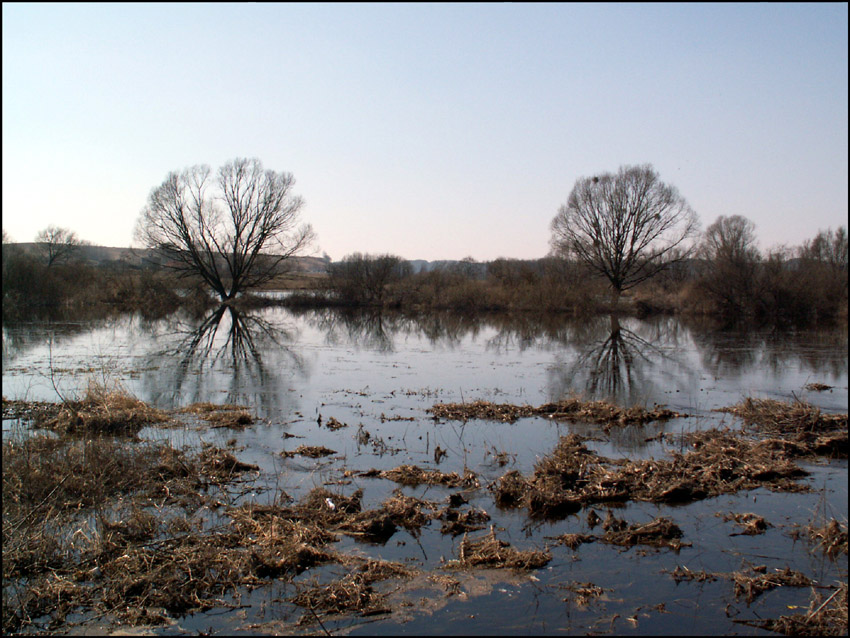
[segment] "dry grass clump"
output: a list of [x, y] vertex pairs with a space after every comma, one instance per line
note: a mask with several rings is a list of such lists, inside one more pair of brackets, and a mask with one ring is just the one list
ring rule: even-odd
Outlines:
[[34, 436], [22, 441], [5, 441], [2, 448], [3, 474], [3, 522], [18, 525], [21, 517], [43, 517], [46, 511], [72, 511], [99, 506], [110, 498], [139, 491], [149, 495], [159, 494], [168, 481], [176, 476], [185, 479], [191, 470], [191, 463], [182, 453], [167, 446], [153, 443], [128, 445], [125, 439], [105, 437], [90, 439], [60, 439], [44, 436]]
[[756, 575], [752, 575], [741, 572], [734, 572], [731, 576], [734, 583], [734, 593], [736, 597], [745, 597], [748, 604], [752, 603], [755, 598], [765, 592], [781, 586], [804, 587], [813, 585], [812, 581], [804, 575], [787, 567], [783, 569], [778, 569], [773, 573], [760, 573]]
[[235, 476], [242, 473], [250, 471], [259, 471], [259, 466], [254, 464], [250, 464], [239, 461], [232, 453], [220, 448], [211, 446], [205, 448], [201, 453], [199, 457], [201, 473], [211, 481], [216, 483], [225, 482], [229, 482]]
[[848, 554], [848, 526], [833, 518], [822, 525], [817, 525], [813, 522], [808, 524], [807, 529], [809, 540], [813, 543], [827, 555], [832, 558], [842, 554]]
[[761, 516], [751, 513], [732, 513], [727, 515], [723, 515], [723, 520], [727, 522], [732, 521], [736, 522], [743, 528], [742, 531], [732, 534], [732, 536], [739, 535], [756, 535], [763, 534], [771, 525]]
[[114, 613], [120, 614], [141, 603], [151, 607], [160, 607], [175, 615], [228, 605], [222, 597], [235, 593], [239, 586], [259, 582], [251, 570], [250, 556], [244, 549], [239, 547], [237, 538], [230, 534], [187, 534], [165, 540], [154, 545], [133, 545], [125, 548], [122, 554], [100, 566], [103, 576], [103, 604]]
[[685, 566], [677, 566], [675, 570], [669, 572], [671, 576], [677, 584], [681, 582], [690, 582], [694, 581], [699, 582], [712, 582], [718, 580], [718, 575], [707, 572], [704, 570], [695, 571], [691, 570]]
[[833, 389], [833, 386], [817, 382], [812, 382], [814, 383], [809, 383], [804, 386], [806, 390], [819, 392]]
[[613, 590], [600, 587], [588, 582], [583, 583], [579, 582], [573, 582], [560, 585], [560, 587], [572, 593], [572, 596], [568, 596], [563, 599], [564, 602], [572, 602], [581, 607], [586, 607], [589, 603], [603, 595], [607, 591], [613, 591]]
[[605, 424], [609, 426], [618, 425], [645, 424], [649, 422], [687, 416], [658, 406], [650, 410], [637, 406], [622, 408], [605, 401], [583, 401], [577, 398], [573, 398], [536, 407], [528, 405], [496, 404], [486, 401], [477, 401], [470, 403], [435, 404], [429, 411], [436, 417], [453, 420], [479, 419], [506, 422], [513, 422], [520, 418], [535, 416], [543, 416], [551, 419], [587, 422]]
[[376, 473], [368, 472], [361, 474], [365, 476], [377, 476], [404, 485], [414, 486], [422, 484], [434, 485], [438, 484], [450, 487], [478, 487], [479, 483], [474, 473], [467, 470], [462, 477], [455, 472], [445, 473], [438, 470], [425, 470], [417, 466], [405, 464], [389, 470], [380, 471]]
[[323, 488], [314, 488], [300, 501], [292, 506], [272, 506], [266, 515], [297, 522], [319, 528], [329, 534], [334, 532], [343, 533], [368, 542], [385, 543], [397, 530], [397, 526], [403, 526], [414, 534], [430, 519], [421, 511], [425, 507], [434, 507], [422, 501], [405, 496], [397, 492], [377, 509], [363, 510], [361, 503], [363, 491], [358, 489], [350, 497], [335, 493]]
[[317, 611], [329, 615], [337, 615], [357, 613], [363, 616], [369, 616], [393, 612], [386, 601], [386, 594], [375, 591], [373, 584], [390, 578], [409, 577], [413, 575], [412, 571], [403, 565], [396, 563], [368, 560], [357, 571], [349, 573], [340, 579], [325, 585], [315, 583], [303, 589], [289, 600], [295, 604], [308, 609], [310, 613], [305, 613], [298, 622], [299, 625], [310, 625], [320, 620]]
[[122, 437], [62, 438], [36, 436], [23, 440], [3, 443], [3, 631], [7, 633], [60, 625], [68, 612], [79, 609], [113, 615], [125, 622], [146, 623], [161, 621], [162, 615], [144, 610], [160, 608], [172, 614], [227, 605], [221, 597], [240, 586], [257, 582], [257, 566], [248, 550], [238, 544], [245, 539], [234, 534], [199, 533], [186, 518], [203, 503], [203, 489], [213, 481], [219, 483], [248, 467], [218, 449], [206, 449], [196, 459], [161, 443], [142, 443]]
[[336, 418], [332, 417], [331, 416], [325, 424], [325, 428], [326, 427], [332, 431], [335, 431], [349, 426], [346, 423], [338, 421]]
[[46, 411], [41, 412], [42, 418], [37, 418], [34, 423], [38, 427], [43, 427], [62, 434], [79, 435], [112, 435], [135, 436], [142, 428], [152, 424], [168, 422], [170, 418], [164, 411], [159, 410], [132, 396], [122, 389], [110, 389], [103, 385], [90, 382], [82, 401], [67, 401], [61, 405], [55, 415], [48, 416]]
[[216, 404], [205, 402], [198, 402], [183, 408], [178, 412], [192, 414], [210, 423], [212, 428], [228, 428], [241, 429], [254, 423], [255, 419], [248, 410], [246, 406], [231, 404]]
[[292, 451], [285, 451], [281, 452], [282, 456], [289, 458], [299, 455], [311, 458], [319, 458], [325, 456], [331, 455], [336, 453], [336, 451], [322, 446], [308, 446], [302, 445]]
[[609, 519], [603, 525], [605, 533], [599, 540], [606, 543], [629, 547], [639, 544], [657, 547], [669, 547], [677, 550], [688, 544], [681, 541], [682, 533], [681, 529], [667, 517], [659, 517], [645, 524], [627, 524], [624, 520], [615, 518], [609, 512]]
[[423, 510], [434, 510], [436, 506], [432, 503], [418, 499], [414, 497], [405, 495], [398, 489], [393, 492], [393, 496], [382, 503], [382, 509], [388, 513], [394, 523], [406, 529], [415, 535], [430, 519], [430, 515], [426, 515]]
[[282, 514], [281, 510], [275, 506], [260, 507], [250, 504], [230, 511], [231, 525], [240, 538], [251, 538], [250, 556], [253, 568], [259, 577], [276, 577], [288, 573], [299, 574], [313, 566], [340, 560], [336, 554], [327, 550], [325, 546], [337, 540], [336, 536], [314, 522], [292, 519]]
[[2, 416], [3, 420], [10, 419], [20, 419], [38, 424], [42, 423], [50, 419], [55, 418], [62, 406], [62, 404], [47, 402], [16, 400], [12, 400], [2, 397]]
[[559, 536], [554, 539], [558, 544], [563, 545], [573, 550], [577, 549], [581, 544], [594, 542], [597, 538], [596, 536], [591, 534], [571, 533], [567, 533]]
[[435, 517], [442, 521], [441, 533], [456, 536], [462, 533], [484, 529], [484, 523], [488, 522], [491, 518], [487, 512], [483, 510], [472, 508], [463, 511], [450, 507], [442, 509]]
[[848, 427], [847, 414], [825, 414], [818, 408], [808, 403], [798, 400], [791, 403], [783, 402], [772, 399], [761, 399], [747, 398], [740, 403], [720, 410], [734, 414], [740, 417], [748, 424], [756, 425], [762, 431], [779, 434], [795, 434], [803, 432], [829, 432]]
[[635, 545], [646, 545], [654, 547], [669, 547], [677, 550], [690, 544], [681, 542], [682, 530], [670, 520], [664, 517], [660, 517], [644, 524], [629, 524], [625, 520], [616, 518], [610, 510], [602, 526], [604, 531], [603, 535], [575, 533], [564, 534], [554, 538], [557, 543], [575, 550], [582, 544], [598, 541], [630, 548]]
[[479, 567], [508, 568], [526, 570], [535, 569], [545, 566], [553, 557], [547, 552], [536, 550], [519, 551], [511, 547], [509, 543], [496, 538], [494, 529], [491, 525], [490, 533], [476, 540], [470, 540], [465, 533], [460, 545], [458, 559], [447, 562], [446, 567], [464, 568]]
[[770, 399], [758, 399], [748, 398], [737, 405], [718, 410], [734, 414], [743, 419], [745, 424], [777, 438], [765, 440], [765, 444], [783, 448], [789, 456], [821, 455], [846, 458], [848, 454], [848, 414], [823, 414], [819, 408], [798, 400], [788, 403]]
[[770, 619], [756, 623], [750, 623], [765, 629], [786, 635], [841, 636], [846, 636], [848, 632], [848, 586], [846, 582], [840, 584], [836, 590], [824, 600], [823, 596], [813, 589], [808, 613], [783, 616], [777, 619]]
[[515, 471], [507, 472], [493, 487], [496, 504], [502, 507], [526, 507], [532, 517], [559, 517], [575, 511], [587, 504], [636, 500], [663, 503], [682, 503], [759, 487], [792, 491], [800, 491], [808, 488], [795, 480], [807, 473], [783, 455], [783, 451], [761, 442], [748, 441], [728, 431], [711, 430], [689, 434], [685, 440], [691, 444], [687, 452], [670, 451], [670, 459], [631, 461], [611, 461], [585, 448], [582, 437], [572, 434], [561, 438], [554, 450], [536, 464], [532, 476], [527, 478]]

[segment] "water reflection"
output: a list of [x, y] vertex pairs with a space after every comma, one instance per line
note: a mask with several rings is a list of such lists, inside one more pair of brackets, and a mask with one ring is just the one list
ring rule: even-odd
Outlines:
[[701, 325], [692, 327], [694, 343], [699, 351], [702, 365], [716, 377], [736, 378], [754, 368], [768, 370], [774, 374], [780, 374], [793, 365], [814, 375], [828, 375], [835, 377], [846, 375], [848, 363], [847, 355], [848, 341], [846, 329], [835, 329], [780, 330], [774, 329], [754, 330], [745, 326], [717, 327]]
[[560, 354], [555, 365], [550, 370], [550, 395], [553, 400], [578, 393], [593, 399], [609, 399], [624, 405], [643, 404], [651, 397], [659, 395], [658, 382], [664, 383], [665, 387], [686, 386], [693, 383], [697, 375], [684, 360], [675, 354], [684, 338], [680, 325], [669, 318], [661, 317], [654, 321], [637, 323], [636, 331], [625, 326], [616, 315], [583, 321], [581, 338], [573, 341], [578, 352], [569, 362]]
[[309, 325], [318, 329], [325, 334], [325, 341], [330, 345], [349, 345], [385, 353], [394, 351], [394, 335], [402, 329], [404, 323], [400, 314], [386, 313], [379, 309], [323, 309], [321, 310], [310, 310], [300, 314], [306, 318]]
[[156, 372], [143, 376], [147, 396], [158, 405], [169, 407], [204, 401], [220, 403], [246, 403], [265, 413], [279, 412], [282, 395], [278, 390], [281, 386], [283, 374], [306, 376], [308, 372], [304, 358], [291, 346], [296, 340], [295, 331], [269, 321], [258, 315], [243, 313], [230, 306], [222, 305], [194, 326], [178, 324], [173, 334], [173, 344], [149, 356], [148, 367]]

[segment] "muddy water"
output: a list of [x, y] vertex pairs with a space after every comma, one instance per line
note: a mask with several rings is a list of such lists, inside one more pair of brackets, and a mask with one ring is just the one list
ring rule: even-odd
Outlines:
[[[249, 405], [260, 421], [244, 430], [209, 429], [145, 430], [143, 437], [172, 439], [178, 446], [235, 440], [238, 459], [262, 466], [262, 475], [240, 499], [268, 503], [280, 489], [296, 499], [320, 484], [346, 494], [362, 487], [365, 508], [377, 505], [399, 486], [383, 479], [352, 477], [345, 470], [390, 469], [406, 463], [448, 472], [472, 469], [484, 487], [514, 468], [527, 475], [564, 434], [575, 432], [594, 438], [587, 446], [608, 457], [662, 458], [670, 446], [655, 434], [740, 425], [729, 415], [713, 411], [749, 397], [807, 401], [829, 412], [847, 412], [847, 329], [739, 330], [685, 323], [669, 316], [650, 320], [599, 318], [587, 320], [494, 316], [475, 320], [451, 315], [406, 316], [312, 311], [294, 314], [281, 308], [237, 315], [227, 309], [200, 319], [180, 315], [151, 323], [133, 315], [101, 322], [6, 325], [3, 329], [3, 397], [52, 401], [81, 394], [90, 379], [118, 383], [141, 399], [165, 409], [200, 401]], [[630, 502], [615, 513], [630, 522], [646, 522], [658, 516], [672, 517], [692, 545], [679, 550], [587, 544], [573, 550], [552, 542], [561, 533], [589, 533], [585, 511], [554, 522], [529, 521], [522, 510], [499, 511], [486, 488], [468, 494], [470, 505], [486, 510], [499, 536], [518, 549], [550, 549], [553, 561], [528, 576], [499, 570], [456, 573], [462, 590], [451, 595], [423, 577], [394, 593], [395, 615], [324, 621], [332, 633], [627, 633], [644, 634], [765, 633], [734, 621], [773, 617], [806, 609], [812, 590], [779, 587], [749, 604], [734, 597], [730, 580], [677, 583], [668, 573], [682, 565], [694, 571], [727, 572], [762, 564], [769, 570], [791, 567], [826, 585], [847, 579], [847, 557], [832, 562], [788, 534], [795, 526], [808, 524], [816, 511], [847, 520], [847, 461], [805, 463], [813, 493], [793, 494], [756, 490], [675, 507]], [[512, 423], [435, 421], [426, 410], [436, 403], [475, 401], [537, 405], [574, 395], [648, 406], [658, 403], [690, 416], [660, 424], [603, 431], [589, 424], [556, 423], [536, 416]], [[303, 611], [284, 601], [294, 590], [277, 583], [243, 595], [241, 610], [216, 610], [183, 618], [158, 633], [205, 630], [247, 633], [292, 632]], [[457, 557], [460, 537], [443, 536], [434, 521], [416, 538], [401, 529], [383, 546], [342, 539], [336, 549], [375, 558], [400, 561], [428, 573]], [[739, 529], [722, 515], [754, 511], [773, 525], [759, 536], [734, 535]], [[336, 453], [320, 459], [280, 455], [301, 445], [322, 445]], [[605, 592], [584, 603], [565, 588], [573, 583], [593, 583]], [[421, 485], [403, 492], [430, 501], [444, 500], [452, 490]], [[332, 580], [344, 570], [333, 565], [301, 574], [298, 580]], [[832, 386], [823, 392], [805, 388], [813, 382]], [[346, 427], [325, 428], [331, 417]], [[4, 436], [18, 424], [4, 420]], [[448, 454], [435, 463], [436, 446]]]

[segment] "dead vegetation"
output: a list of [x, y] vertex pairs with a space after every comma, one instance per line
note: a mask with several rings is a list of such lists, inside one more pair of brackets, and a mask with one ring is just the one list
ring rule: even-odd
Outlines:
[[322, 446], [308, 446], [302, 445], [294, 450], [281, 452], [282, 456], [289, 458], [299, 455], [311, 458], [319, 458], [337, 453], [336, 451]]
[[161, 609], [173, 614], [229, 604], [221, 598], [238, 586], [257, 581], [236, 538], [231, 533], [201, 533], [188, 519], [207, 501], [210, 488], [228, 480], [250, 467], [239, 463], [229, 454], [211, 446], [194, 458], [165, 444], [133, 442], [122, 437], [56, 438], [36, 435], [20, 441], [3, 442], [3, 628], [5, 633], [37, 628], [36, 619], [46, 615], [47, 628], [59, 625], [72, 610], [87, 609], [133, 623], [153, 622], [162, 615], [144, 610]]
[[734, 593], [737, 598], [745, 598], [748, 605], [763, 593], [778, 587], [788, 586], [793, 587], [806, 587], [814, 584], [810, 578], [787, 567], [782, 569], [778, 569], [771, 573], [758, 573], [748, 574], [740, 571], [730, 574], [734, 584]]
[[386, 602], [387, 594], [376, 591], [373, 584], [392, 578], [411, 578], [415, 572], [402, 564], [383, 561], [368, 560], [362, 563], [356, 571], [348, 573], [340, 579], [324, 585], [315, 582], [308, 586], [301, 587], [301, 591], [289, 600], [294, 603], [307, 609], [299, 621], [298, 625], [309, 625], [322, 621], [317, 612], [327, 615], [340, 615], [356, 613], [362, 616], [369, 616], [392, 612], [392, 608]]
[[848, 586], [845, 582], [839, 584], [835, 591], [826, 598], [813, 588], [809, 611], [803, 614], [784, 615], [779, 618], [748, 622], [747, 624], [785, 635], [838, 636], [846, 636], [848, 632]]
[[90, 383], [83, 398], [78, 401], [65, 401], [54, 411], [42, 410], [35, 413], [34, 425], [62, 434], [85, 436], [96, 435], [135, 436], [144, 426], [171, 421], [168, 414], [150, 406], [121, 389], [111, 389], [101, 384]]
[[330, 417], [325, 425], [329, 430], [334, 431], [347, 427], [347, 424], [339, 421], [335, 417]]
[[224, 428], [241, 429], [256, 422], [253, 416], [245, 406], [230, 404], [216, 404], [205, 402], [191, 404], [179, 410], [179, 413], [194, 415], [210, 424], [214, 428]]
[[609, 511], [609, 517], [603, 524], [604, 535], [598, 539], [602, 542], [627, 547], [638, 545], [646, 545], [654, 547], [669, 547], [677, 551], [684, 546], [690, 546], [690, 543], [684, 543], [680, 540], [683, 534], [680, 528], [667, 517], [659, 517], [645, 524], [628, 524], [624, 519], [618, 519]]
[[659, 517], [647, 523], [641, 524], [631, 524], [614, 516], [611, 510], [602, 524], [603, 534], [599, 535], [594, 534], [572, 533], [564, 534], [554, 538], [557, 543], [576, 550], [580, 545], [597, 541], [629, 548], [638, 545], [642, 545], [654, 547], [668, 547], [678, 551], [681, 547], [690, 546], [690, 543], [681, 541], [682, 533], [681, 529], [667, 517]]
[[842, 554], [848, 554], [848, 527], [846, 523], [841, 523], [833, 517], [827, 521], [822, 519], [818, 524], [812, 521], [805, 527], [805, 533], [807, 540], [829, 557], [833, 559]]
[[786, 447], [788, 451], [796, 456], [821, 455], [846, 458], [848, 451], [848, 414], [825, 414], [818, 408], [808, 403], [798, 400], [789, 403], [770, 399], [747, 398], [740, 403], [720, 410], [740, 417], [748, 427], [754, 428], [759, 434], [767, 434], [773, 437], [773, 445]]
[[360, 473], [360, 476], [384, 478], [403, 485], [415, 486], [420, 484], [441, 485], [448, 487], [463, 487], [472, 488], [480, 486], [478, 480], [473, 472], [466, 470], [463, 477], [455, 472], [445, 473], [438, 470], [426, 470], [414, 465], [405, 464], [389, 470], [380, 471], [376, 470], [370, 470]]
[[568, 591], [573, 595], [564, 597], [563, 602], [570, 602], [580, 607], [585, 607], [590, 603], [602, 596], [605, 592], [609, 592], [614, 590], [600, 587], [590, 582], [573, 582], [559, 586]]
[[748, 605], [763, 593], [779, 587], [808, 587], [816, 584], [810, 579], [801, 573], [787, 567], [779, 568], [769, 571], [765, 565], [750, 566], [749, 570], [741, 570], [729, 573], [718, 572], [714, 573], [703, 570], [695, 572], [683, 566], [679, 566], [669, 574], [676, 582], [689, 581], [703, 582], [723, 579], [733, 581], [735, 598], [743, 598]]
[[829, 385], [817, 382], [813, 382], [805, 385], [804, 388], [810, 391], [820, 392], [832, 389], [834, 387]]
[[578, 398], [571, 398], [557, 402], [545, 404], [537, 407], [527, 405], [497, 404], [486, 401], [477, 401], [470, 403], [435, 404], [429, 411], [437, 418], [466, 421], [472, 419], [492, 420], [509, 423], [514, 422], [518, 419], [537, 416], [551, 419], [602, 424], [609, 427], [641, 424], [689, 416], [657, 406], [649, 410], [639, 406], [623, 408], [606, 401], [583, 401]]
[[[446, 563], [445, 568], [540, 569], [552, 559], [548, 551], [519, 551], [496, 536], [496, 530], [473, 539], [468, 534], [483, 529], [491, 519], [486, 510], [468, 506], [464, 493], [480, 487], [478, 477], [466, 468], [462, 475], [408, 465], [345, 475], [383, 478], [405, 486], [435, 485], [460, 489], [441, 502], [425, 501], [397, 490], [373, 509], [364, 508], [361, 488], [348, 495], [317, 486], [296, 502], [283, 496], [272, 505], [247, 504], [217, 510], [225, 523], [204, 527], [201, 506], [218, 507], [238, 482], [252, 480], [260, 469], [219, 448], [205, 445], [197, 455], [128, 437], [149, 423], [168, 422], [169, 416], [125, 395], [92, 391], [72, 408], [67, 403], [53, 407], [4, 401], [3, 411], [49, 425], [60, 437], [40, 435], [3, 442], [3, 628], [6, 633], [57, 630], [71, 613], [108, 615], [130, 625], [163, 623], [170, 616], [239, 605], [240, 593], [274, 579], [289, 579], [319, 565], [338, 564], [351, 570], [333, 582], [302, 584], [290, 601], [306, 609], [300, 623], [321, 622], [321, 616], [344, 614], [372, 615], [392, 612], [387, 593], [376, 584], [414, 574], [403, 565], [343, 556], [330, 547], [344, 535], [368, 543], [384, 544], [402, 527], [416, 538], [430, 521], [439, 521], [442, 535], [462, 535], [457, 558]], [[846, 456], [846, 415], [824, 415], [809, 406], [748, 401], [732, 408], [760, 438], [729, 430], [700, 431], [684, 435], [664, 459], [611, 460], [585, 447], [587, 439], [573, 434], [561, 438], [552, 452], [537, 461], [530, 477], [511, 470], [490, 486], [498, 507], [526, 507], [531, 518], [558, 518], [592, 504], [618, 504], [632, 499], [657, 503], [682, 503], [759, 487], [796, 491], [808, 489], [796, 480], [806, 475], [793, 459], [841, 450], [841, 428]], [[629, 548], [638, 545], [678, 549], [684, 546], [681, 529], [668, 517], [632, 524], [609, 513], [604, 521], [591, 510], [586, 518], [591, 529], [601, 523], [602, 534], [563, 534], [553, 540], [574, 550], [584, 543], [599, 542]], [[762, 628], [789, 633], [846, 633], [846, 583], [827, 598], [814, 593], [809, 613], [765, 621]], [[672, 573], [676, 581], [730, 579], [736, 596], [749, 603], [774, 587], [812, 587], [812, 580], [787, 568], [768, 573], [764, 567], [730, 574], [695, 573], [682, 566]], [[478, 402], [507, 422], [528, 408], [555, 419], [593, 420], [602, 424], [632, 424], [665, 417], [587, 407], [570, 412], [562, 403], [504, 411], [506, 407]], [[847, 527], [834, 519], [804, 529], [809, 541], [831, 557], [847, 553]], [[195, 404], [179, 412], [192, 413], [218, 427], [240, 427], [242, 406]], [[741, 534], [759, 534], [770, 525], [760, 516], [746, 512], [723, 517], [742, 526]], [[585, 605], [605, 591], [587, 582], [567, 585], [576, 604]], [[302, 446], [285, 454], [318, 458], [336, 452], [320, 446]]]
[[516, 470], [506, 473], [492, 487], [496, 503], [501, 507], [525, 507], [532, 517], [555, 518], [574, 512], [589, 504], [634, 500], [661, 503], [685, 503], [710, 497], [760, 487], [778, 490], [802, 491], [808, 488], [795, 480], [807, 474], [788, 458], [784, 450], [777, 449], [768, 442], [749, 441], [728, 430], [710, 430], [688, 434], [683, 442], [689, 443], [687, 453], [671, 449], [669, 459], [631, 461], [623, 460], [614, 461], [597, 455], [584, 445], [585, 439], [575, 433], [562, 437], [553, 451], [536, 464], [532, 476], [526, 478]]
[[742, 529], [740, 532], [731, 534], [732, 536], [739, 535], [757, 535], [765, 533], [770, 524], [761, 516], [751, 513], [732, 513], [721, 516], [725, 522], [733, 521], [740, 525]]
[[546, 565], [553, 558], [548, 552], [537, 550], [520, 551], [511, 547], [509, 543], [496, 537], [493, 525], [487, 535], [471, 541], [465, 533], [460, 545], [458, 559], [446, 562], [446, 568], [468, 568], [479, 567], [506, 568], [522, 570], [537, 569]]

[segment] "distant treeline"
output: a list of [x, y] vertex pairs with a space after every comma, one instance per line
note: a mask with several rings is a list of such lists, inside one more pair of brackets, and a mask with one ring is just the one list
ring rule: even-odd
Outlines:
[[410, 263], [395, 255], [367, 255], [356, 253], [328, 266], [328, 276], [320, 288], [288, 297], [285, 303], [305, 305], [381, 306], [396, 308], [519, 311], [550, 311], [575, 313], [627, 311], [643, 314], [661, 312], [717, 315], [725, 317], [806, 321], [847, 317], [848, 285], [846, 229], [823, 231], [797, 248], [774, 249], [763, 254], [749, 245], [745, 251], [703, 246], [694, 258], [680, 261], [620, 297], [612, 296], [608, 282], [590, 272], [584, 264], [557, 257], [527, 260], [501, 258], [487, 263], [467, 259], [416, 273]]
[[[469, 258], [460, 261], [436, 263], [409, 262], [395, 255], [352, 254], [337, 262], [326, 261], [326, 274], [278, 281], [278, 287], [299, 288], [278, 303], [296, 306], [355, 306], [429, 310], [566, 312], [573, 314], [618, 311], [646, 314], [661, 312], [770, 320], [811, 321], [826, 319], [846, 319], [848, 301], [847, 230], [823, 231], [797, 247], [758, 252], [750, 243], [745, 250], [726, 250], [723, 245], [702, 246], [694, 258], [681, 261], [617, 298], [611, 295], [609, 283], [576, 261], [553, 256], [532, 260], [502, 258], [482, 263]], [[25, 317], [39, 311], [111, 308], [120, 311], [134, 310], [160, 317], [182, 306], [202, 311], [215, 303], [199, 279], [178, 277], [161, 264], [149, 263], [144, 267], [113, 261], [97, 265], [71, 256], [56, 261], [12, 243], [4, 243], [2, 255], [3, 318]]]

